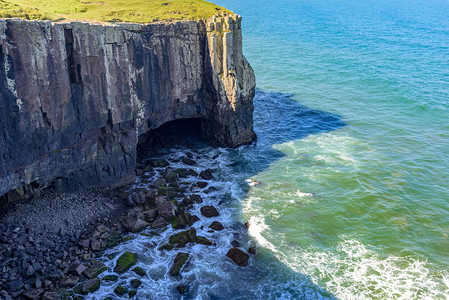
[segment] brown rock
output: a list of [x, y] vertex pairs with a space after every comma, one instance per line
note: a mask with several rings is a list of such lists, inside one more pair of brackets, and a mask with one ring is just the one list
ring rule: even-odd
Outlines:
[[202, 215], [208, 218], [210, 218], [214, 217], [219, 216], [219, 214], [216, 208], [212, 206], [202, 206], [200, 210]]
[[220, 231], [224, 229], [224, 227], [220, 222], [216, 221], [215, 221], [208, 227], [216, 231]]
[[246, 266], [248, 265], [249, 255], [244, 252], [238, 248], [234, 247], [230, 249], [226, 255], [229, 258], [235, 263], [239, 266]]

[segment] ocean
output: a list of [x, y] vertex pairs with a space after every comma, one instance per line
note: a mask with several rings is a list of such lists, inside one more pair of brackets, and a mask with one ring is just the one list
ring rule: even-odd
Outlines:
[[[224, 0], [215, 2], [243, 16], [243, 52], [255, 71], [257, 83], [254, 118], [258, 140], [256, 144], [233, 149], [216, 149], [200, 145], [193, 149], [171, 149], [164, 157], [176, 160], [190, 150], [199, 160], [198, 171], [208, 167], [215, 171], [214, 192], [202, 195], [206, 204], [218, 205], [220, 212], [218, 219], [230, 230], [211, 234], [207, 230], [210, 220], [199, 220], [197, 233], [215, 241], [218, 246], [207, 249], [201, 245], [187, 246], [191, 259], [181, 278], [173, 278], [166, 274], [177, 251], [161, 252], [152, 250], [148, 243], [159, 246], [176, 230], [170, 229], [154, 239], [140, 236], [108, 252], [135, 251], [144, 256], [142, 265], [151, 275], [144, 279], [138, 295], [142, 299], [177, 299], [176, 285], [184, 284], [189, 287], [184, 299], [449, 299], [449, 17], [449, 1], [381, 1], [280, 0], [276, 1]], [[246, 268], [238, 268], [225, 255], [233, 239], [246, 240], [244, 247], [257, 246], [257, 254]], [[106, 285], [96, 295], [107, 296], [112, 291]], [[251, 222], [247, 235], [241, 227], [245, 221]], [[192, 212], [199, 214], [199, 205]]]

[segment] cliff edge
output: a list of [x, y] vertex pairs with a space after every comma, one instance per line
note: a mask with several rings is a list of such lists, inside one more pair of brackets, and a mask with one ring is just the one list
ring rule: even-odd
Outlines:
[[220, 15], [206, 20], [143, 24], [106, 24], [79, 22], [28, 21], [20, 19], [0, 19], [0, 195], [7, 198], [26, 197], [49, 187], [55, 191], [68, 191], [92, 188], [111, 188], [135, 181], [136, 148], [140, 138], [150, 131], [172, 120], [196, 118], [201, 120], [203, 134], [220, 145], [234, 147], [252, 142], [255, 137], [252, 118], [255, 81], [253, 70], [242, 54], [241, 17], [237, 15]]

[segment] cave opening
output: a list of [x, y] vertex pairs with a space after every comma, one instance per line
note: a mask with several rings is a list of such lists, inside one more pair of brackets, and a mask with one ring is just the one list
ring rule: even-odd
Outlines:
[[212, 142], [210, 138], [211, 135], [208, 133], [209, 121], [202, 118], [190, 118], [186, 119], [181, 119], [167, 122], [155, 129], [149, 131], [139, 136], [137, 147], [137, 158], [139, 162], [149, 157], [163, 154], [160, 150], [176, 146], [195, 147]]

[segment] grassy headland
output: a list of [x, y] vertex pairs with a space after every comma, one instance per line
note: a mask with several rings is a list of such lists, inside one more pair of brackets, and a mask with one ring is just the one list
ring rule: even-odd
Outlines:
[[78, 0], [0, 0], [0, 18], [20, 18], [32, 20], [82, 20], [91, 21], [114, 22], [149, 23], [157, 21], [190, 20], [205, 19], [219, 12], [231, 13], [224, 8], [203, 0], [104, 0], [100, 1]]

